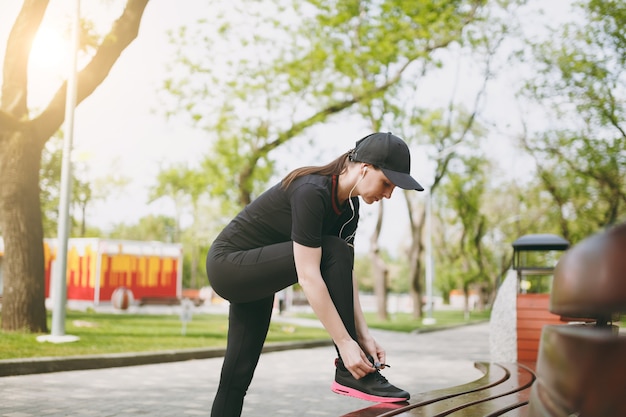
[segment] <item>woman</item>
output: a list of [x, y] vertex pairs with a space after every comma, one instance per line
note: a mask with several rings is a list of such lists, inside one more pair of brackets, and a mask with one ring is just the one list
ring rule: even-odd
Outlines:
[[422, 187], [410, 175], [410, 153], [405, 141], [389, 133], [374, 133], [358, 141], [353, 149], [323, 167], [305, 167], [294, 170], [279, 183], [262, 194], [239, 213], [219, 235], [212, 245], [207, 257], [207, 273], [212, 287], [217, 294], [230, 301], [230, 309], [227, 347], [220, 380], [211, 415], [215, 417], [240, 416], [244, 397], [251, 381], [268, 331], [275, 293], [295, 283], [300, 284], [310, 305], [334, 342], [337, 352], [335, 379], [331, 387], [334, 392], [376, 402], [395, 402], [409, 400], [409, 393], [390, 384], [378, 371], [385, 367], [386, 353], [370, 335], [359, 301], [356, 283], [352, 276], [354, 258], [353, 243], [358, 221], [359, 196], [368, 204], [390, 197], [395, 187], [423, 191]]

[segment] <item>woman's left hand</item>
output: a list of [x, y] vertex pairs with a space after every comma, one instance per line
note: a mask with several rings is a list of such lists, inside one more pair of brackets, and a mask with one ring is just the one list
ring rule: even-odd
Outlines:
[[360, 344], [365, 353], [369, 355], [373, 358], [375, 363], [382, 364], [386, 364], [386, 353], [384, 349], [378, 344], [374, 338], [368, 335], [368, 336], [360, 339]]

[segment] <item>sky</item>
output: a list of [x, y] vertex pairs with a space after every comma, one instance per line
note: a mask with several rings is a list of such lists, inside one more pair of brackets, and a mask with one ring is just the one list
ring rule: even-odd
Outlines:
[[[173, 57], [173, 51], [168, 42], [166, 31], [192, 23], [210, 9], [203, 0], [170, 1], [166, 0], [151, 0], [146, 9], [137, 39], [123, 52], [107, 78], [96, 91], [78, 106], [75, 113], [73, 161], [89, 165], [88, 175], [93, 179], [116, 174], [133, 180], [122, 193], [113, 193], [104, 201], [98, 201], [87, 212], [87, 223], [106, 230], [116, 223], [133, 223], [146, 214], [173, 214], [173, 205], [162, 199], [148, 205], [147, 191], [160, 168], [176, 162], [185, 162], [193, 165], [208, 148], [204, 133], [176, 120], [167, 120], [159, 110], [158, 90], [166, 77], [166, 67]], [[65, 50], [58, 32], [66, 28], [74, 8], [75, 0], [51, 0], [41, 29], [47, 42], [34, 51], [31, 63], [29, 100], [31, 107], [44, 106], [69, 71], [66, 64], [53, 56], [64, 56], [64, 52], [49, 54], [54, 50]], [[509, 132], [490, 139], [489, 148], [492, 156], [500, 159], [505, 176], [529, 176], [528, 163], [514, 147], [513, 140], [516, 128], [515, 106], [509, 73], [504, 73], [490, 88], [485, 112]], [[328, 138], [327, 149], [330, 159], [352, 147], [355, 141], [369, 132], [346, 117], [331, 125], [318, 128], [313, 133]], [[408, 218], [403, 198], [398, 191], [386, 205], [386, 216], [381, 239], [382, 245], [393, 252], [406, 234]], [[105, 1], [81, 1], [81, 15], [95, 20], [101, 32], [105, 32], [121, 10], [121, 0]], [[0, 6], [0, 60], [3, 56], [8, 34], [22, 2], [17, 0], [3, 0]], [[412, 149], [412, 173], [426, 189], [432, 178], [432, 165], [423, 149]], [[426, 86], [433, 98], [447, 100], [446, 92], [451, 84], [445, 73], [432, 78]], [[375, 220], [375, 207], [365, 206], [361, 211], [360, 239], [367, 243]], [[284, 171], [321, 161], [311, 161], [312, 153], [286, 156], [281, 166]], [[563, 10], [564, 0], [552, 0], [550, 4], [554, 11]], [[52, 40], [56, 38], [60, 39], [56, 45]]]

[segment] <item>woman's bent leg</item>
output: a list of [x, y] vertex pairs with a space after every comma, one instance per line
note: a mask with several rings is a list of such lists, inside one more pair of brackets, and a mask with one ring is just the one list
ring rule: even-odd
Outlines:
[[240, 415], [243, 405], [243, 400], [252, 378], [268, 331], [275, 292], [295, 283], [297, 279], [293, 257], [293, 242], [285, 242], [279, 244], [243, 251], [233, 250], [223, 243], [213, 245], [207, 257], [207, 272], [212, 286], [217, 293], [230, 301], [228, 340], [218, 391], [214, 400], [211, 417], [231, 417]]
[[252, 379], [269, 328], [274, 296], [247, 303], [234, 303], [230, 305], [229, 323], [227, 347], [217, 393], [213, 403], [211, 417], [237, 417], [241, 415], [244, 397]]
[[353, 274], [353, 251], [344, 240], [333, 236], [324, 236], [322, 243], [321, 273], [325, 282], [332, 300], [345, 327], [352, 338], [357, 341], [356, 328], [354, 314]]
[[297, 277], [293, 254], [293, 242], [289, 241], [249, 250], [234, 250], [215, 244], [211, 248], [207, 256], [207, 274], [212, 287], [216, 293], [233, 303], [246, 303], [272, 296], [277, 292], [297, 282]]
[[[282, 243], [245, 251], [223, 251], [217, 246], [212, 248], [207, 258], [207, 269], [212, 286], [218, 293], [231, 301], [229, 324], [228, 343], [217, 394], [214, 401], [211, 416], [231, 417], [240, 415], [243, 405], [243, 400], [255, 370], [269, 326], [273, 301], [273, 294], [277, 291], [297, 282], [293, 252], [293, 242]], [[353, 256], [352, 249], [340, 238], [328, 236], [323, 238], [322, 249], [321, 273], [340, 316], [350, 335], [356, 340], [352, 278]]]

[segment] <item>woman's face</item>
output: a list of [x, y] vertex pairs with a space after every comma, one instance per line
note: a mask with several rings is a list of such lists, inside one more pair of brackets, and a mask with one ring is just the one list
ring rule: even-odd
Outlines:
[[358, 187], [359, 194], [364, 202], [368, 204], [381, 200], [384, 198], [390, 198], [395, 187], [386, 177], [382, 170], [374, 168], [373, 166], [364, 167], [362, 180], [359, 182]]

